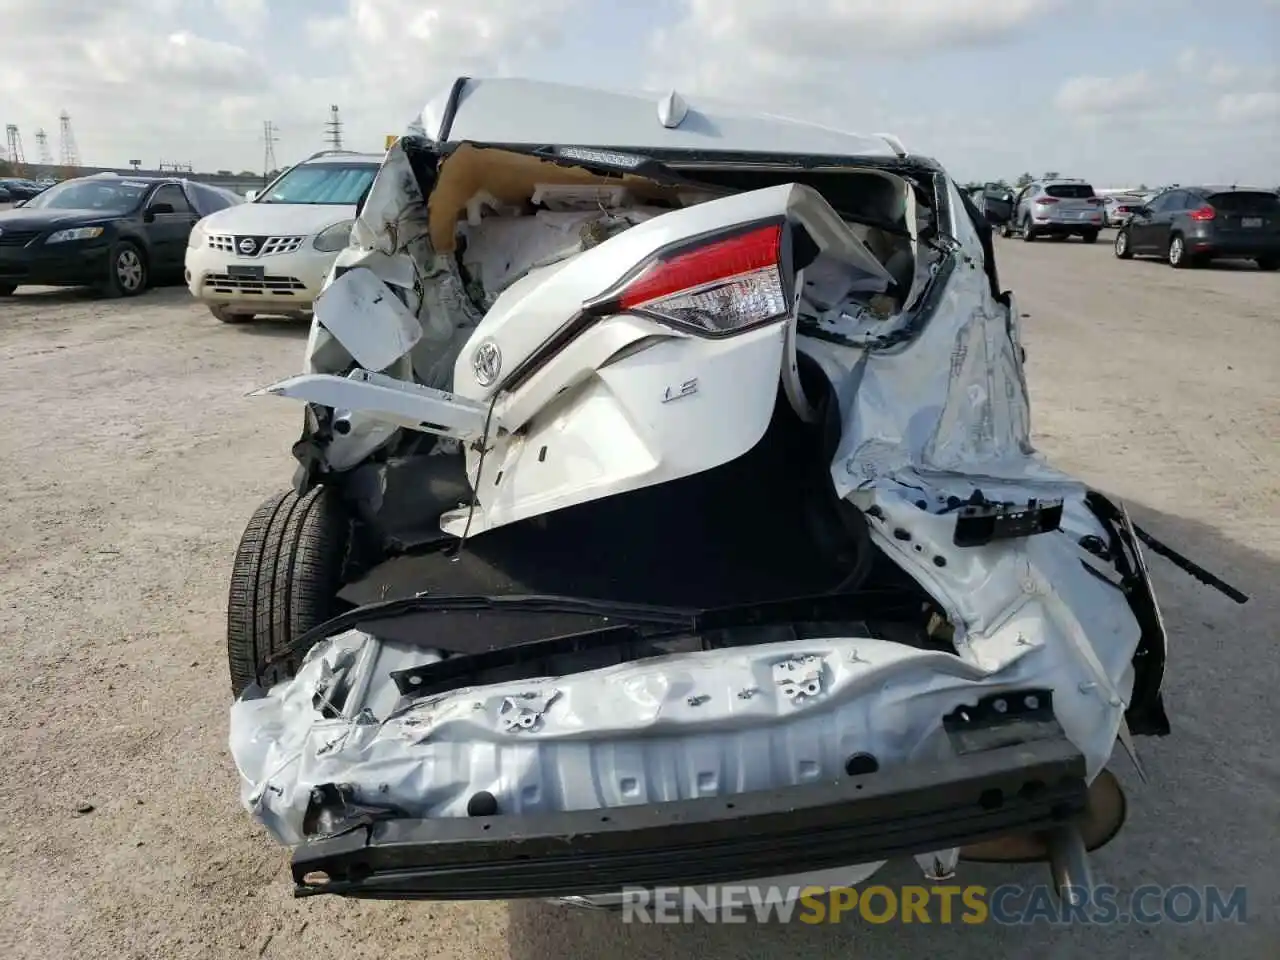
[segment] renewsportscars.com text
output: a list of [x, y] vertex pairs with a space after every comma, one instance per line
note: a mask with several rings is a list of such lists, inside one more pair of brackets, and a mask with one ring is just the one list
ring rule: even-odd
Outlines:
[[979, 925], [983, 924], [1018, 925], [1037, 923], [1064, 924], [1198, 924], [1247, 922], [1246, 888], [1145, 885], [1126, 892], [1110, 886], [1097, 886], [1075, 903], [1064, 902], [1050, 885], [1005, 885], [994, 887], [942, 885], [875, 886], [863, 888], [779, 887], [749, 885], [645, 889], [629, 887], [622, 892], [621, 908], [624, 922], [670, 924], [701, 922], [724, 923], [910, 923]]

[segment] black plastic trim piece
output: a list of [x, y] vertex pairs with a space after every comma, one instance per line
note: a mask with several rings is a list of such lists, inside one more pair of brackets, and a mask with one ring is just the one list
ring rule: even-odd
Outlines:
[[295, 848], [291, 866], [297, 897], [329, 893], [364, 899], [474, 900], [586, 896], [618, 892], [625, 887], [724, 883], [831, 868], [965, 845], [1014, 833], [1045, 829], [1078, 818], [1086, 809], [1085, 759], [1068, 740], [1059, 737], [963, 755], [951, 760], [917, 763], [814, 784], [717, 797], [559, 813], [388, 820], [364, 824], [341, 835], [305, 841]]
[[1163, 702], [1162, 691], [1166, 665], [1168, 640], [1149, 577], [1143, 567], [1136, 536], [1125, 511], [1101, 493], [1091, 490], [1086, 495], [1086, 505], [1110, 532], [1107, 551], [1121, 578], [1128, 602], [1141, 629], [1141, 636], [1133, 657], [1134, 683], [1125, 719], [1131, 733], [1140, 736], [1167, 736], [1172, 730]]
[[969, 504], [959, 508], [953, 538], [954, 545], [960, 547], [982, 546], [995, 541], [1022, 538], [1056, 531], [1060, 526], [1064, 508], [1063, 500], [1059, 499], [1047, 501], [1031, 500], [1024, 504], [994, 503]]

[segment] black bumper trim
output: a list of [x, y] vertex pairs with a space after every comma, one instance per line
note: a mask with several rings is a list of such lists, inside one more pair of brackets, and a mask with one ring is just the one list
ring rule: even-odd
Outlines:
[[565, 897], [615, 893], [628, 886], [654, 887], [738, 882], [857, 864], [943, 849], [1043, 828], [1076, 818], [1086, 809], [1085, 758], [1061, 735], [936, 762], [924, 762], [819, 784], [727, 796], [564, 813], [462, 818], [390, 820], [359, 826], [341, 835], [311, 839], [295, 848], [292, 863], [296, 897], [326, 893], [364, 899], [476, 900]]

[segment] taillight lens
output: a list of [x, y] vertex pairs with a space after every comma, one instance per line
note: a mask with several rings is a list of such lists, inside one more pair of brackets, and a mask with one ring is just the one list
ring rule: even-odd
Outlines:
[[653, 263], [623, 290], [618, 299], [619, 310], [639, 310], [676, 324], [711, 334], [729, 333], [784, 316], [788, 312], [780, 265], [782, 225], [772, 225], [715, 241]]
[[1046, 205], [1055, 204], [1059, 202], [1057, 198], [1047, 197], [1037, 198], [1036, 202], [1037, 204]]
[[1105, 204], [1105, 200], [1097, 198], [1091, 198], [1087, 201], [1090, 205], [1097, 206], [1101, 206]]
[[1210, 221], [1214, 219], [1216, 215], [1216, 209], [1210, 205], [1205, 205], [1189, 213], [1190, 220], [1199, 221]]

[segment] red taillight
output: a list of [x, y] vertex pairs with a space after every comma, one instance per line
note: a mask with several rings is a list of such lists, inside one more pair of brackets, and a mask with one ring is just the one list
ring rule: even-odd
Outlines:
[[619, 294], [619, 310], [643, 308], [646, 312], [711, 333], [727, 333], [787, 314], [780, 268], [781, 225], [772, 225], [702, 245], [653, 264]]
[[1199, 221], [1210, 221], [1216, 218], [1216, 209], [1210, 205], [1205, 205], [1189, 213], [1190, 220]]
[[1037, 198], [1036, 203], [1044, 205], [1055, 204], [1059, 202], [1057, 198], [1047, 197]]

